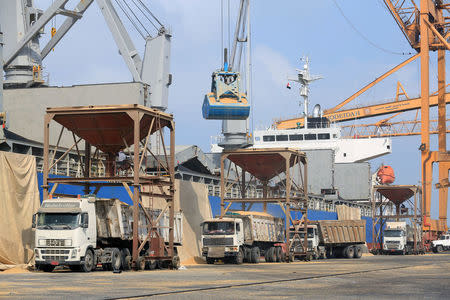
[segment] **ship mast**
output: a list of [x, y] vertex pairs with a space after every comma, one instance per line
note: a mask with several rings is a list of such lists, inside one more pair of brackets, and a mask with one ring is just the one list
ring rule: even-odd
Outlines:
[[309, 57], [304, 57], [300, 59], [304, 62], [303, 69], [304, 70], [296, 69], [297, 73], [298, 71], [297, 77], [289, 77], [288, 80], [295, 82], [300, 83], [300, 94], [303, 98], [304, 106], [304, 128], [308, 129], [308, 115], [309, 93], [309, 84], [312, 82], [324, 78], [320, 75], [311, 75], [309, 71]]

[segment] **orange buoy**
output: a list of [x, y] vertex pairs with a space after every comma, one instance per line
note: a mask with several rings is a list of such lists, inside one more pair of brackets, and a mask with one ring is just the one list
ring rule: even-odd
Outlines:
[[379, 169], [377, 173], [377, 176], [381, 184], [392, 184], [395, 180], [395, 176], [394, 171], [392, 167], [387, 165], [382, 165]]

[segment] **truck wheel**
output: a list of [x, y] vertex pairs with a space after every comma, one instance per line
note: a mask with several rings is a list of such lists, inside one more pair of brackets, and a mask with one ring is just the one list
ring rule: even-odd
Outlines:
[[84, 264], [81, 265], [81, 268], [83, 272], [90, 272], [94, 269], [95, 265], [94, 259], [95, 261], [95, 259], [93, 251], [91, 249], [87, 249], [86, 252], [84, 260]]
[[146, 269], [153, 270], [157, 268], [158, 264], [159, 263], [155, 260], [149, 260], [151, 261], [147, 261], [146, 264]]
[[215, 260], [214, 258], [206, 257], [206, 260], [207, 264], [214, 264]]
[[255, 263], [259, 263], [260, 255], [260, 251], [259, 247], [253, 247], [251, 253], [251, 262], [257, 264]]
[[[274, 247], [270, 247], [266, 252], [265, 254], [265, 258], [266, 262], [274, 262], [276, 260], [275, 253], [275, 249]], [[251, 260], [250, 262], [252, 262]]]
[[171, 262], [171, 268], [177, 270], [178, 270], [180, 266], [181, 265], [179, 256], [178, 255], [174, 255]]
[[354, 247], [354, 254], [353, 258], [361, 258], [362, 256], [362, 248], [358, 246]]
[[54, 270], [55, 266], [51, 265], [42, 265], [38, 268], [41, 270], [45, 272], [52, 272]]
[[144, 257], [140, 256], [139, 256], [136, 263], [137, 270], [145, 270], [145, 268], [146, 262]]
[[119, 271], [122, 267], [122, 254], [118, 248], [114, 248], [112, 249], [111, 258], [111, 263], [113, 271]]
[[443, 252], [443, 246], [441, 245], [437, 245], [436, 248], [437, 253]]
[[353, 258], [354, 254], [354, 247], [352, 246], [347, 246], [344, 250], [344, 257], [349, 258]]
[[125, 270], [130, 270], [131, 268], [131, 254], [128, 248], [123, 248], [122, 250], [121, 248], [122, 264], [122, 269]]
[[243, 262], [244, 255], [242, 249], [240, 249], [234, 259], [234, 263], [238, 265], [242, 264]]
[[288, 257], [288, 261], [290, 262], [294, 262], [295, 258], [295, 257], [291, 252]]
[[275, 247], [276, 257], [276, 262], [281, 262], [282, 260], [282, 251], [281, 247]]

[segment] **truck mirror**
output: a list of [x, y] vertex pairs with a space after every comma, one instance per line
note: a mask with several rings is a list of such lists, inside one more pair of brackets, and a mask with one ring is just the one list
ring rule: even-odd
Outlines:
[[38, 214], [33, 214], [32, 219], [32, 228], [36, 228], [36, 215]]
[[84, 228], [88, 228], [89, 224], [88, 215], [87, 213], [83, 213], [81, 216], [81, 227]]

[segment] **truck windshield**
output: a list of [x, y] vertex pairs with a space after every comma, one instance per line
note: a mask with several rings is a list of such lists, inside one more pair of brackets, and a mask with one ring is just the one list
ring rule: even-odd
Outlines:
[[[308, 228], [308, 234], [307, 238], [314, 238], [314, 229], [312, 228]], [[300, 230], [298, 234], [301, 240], [302, 239], [304, 238], [304, 232], [302, 229], [301, 232]], [[294, 232], [291, 231], [290, 234], [290, 235], [291, 240], [294, 236]]]
[[59, 229], [57, 230], [66, 229], [73, 229], [79, 226], [80, 222], [80, 214], [75, 213], [38, 213], [37, 227], [40, 229]]
[[384, 231], [384, 236], [387, 237], [401, 237], [402, 235], [402, 231], [400, 230], [388, 230]]
[[234, 234], [234, 222], [208, 222], [203, 224], [203, 234], [205, 235], [209, 235]]

